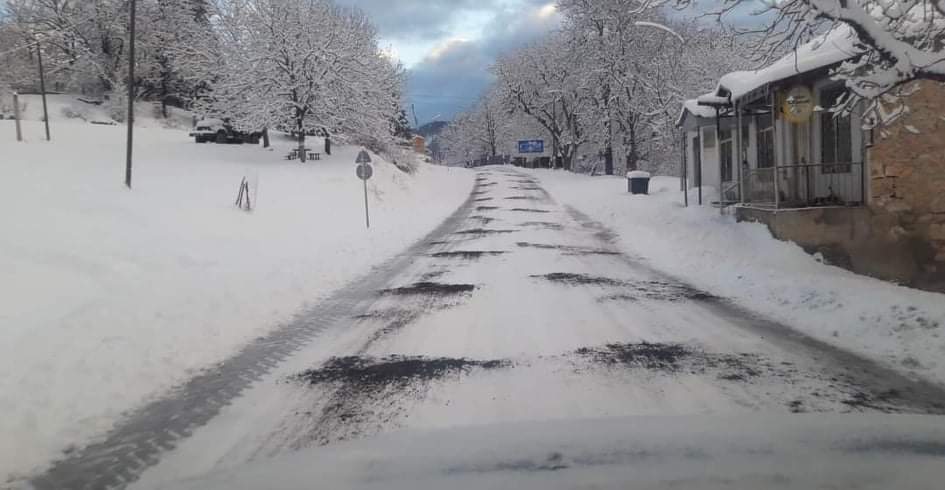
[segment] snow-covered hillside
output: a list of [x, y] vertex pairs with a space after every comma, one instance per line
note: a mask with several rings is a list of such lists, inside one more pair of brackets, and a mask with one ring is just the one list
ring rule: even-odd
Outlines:
[[[112, 107], [109, 102], [94, 98], [80, 97], [69, 94], [48, 94], [47, 99], [47, 111], [51, 122], [87, 122], [97, 124], [116, 124], [112, 111], [122, 121], [126, 111], [125, 105]], [[174, 128], [189, 129], [193, 124], [193, 115], [188, 111], [173, 107], [168, 107], [168, 118], [162, 117], [160, 104], [151, 102], [140, 101], [135, 104], [135, 118], [137, 127], [148, 128]], [[41, 95], [20, 95], [21, 117], [28, 121], [43, 121], [43, 105]], [[44, 133], [37, 133], [33, 139], [44, 138]], [[12, 117], [12, 101], [10, 101], [10, 114], [4, 114], [8, 117]], [[55, 128], [51, 128], [52, 136], [56, 136]]]
[[[22, 474], [64, 449], [106, 429], [120, 414], [171, 387], [271, 329], [310, 303], [400, 251], [429, 231], [466, 199], [473, 182], [472, 172], [422, 165], [410, 176], [375, 157], [375, 175], [369, 184], [373, 228], [365, 230], [362, 185], [355, 175], [354, 160], [359, 148], [336, 145], [333, 156], [305, 164], [283, 159], [293, 141], [275, 136], [273, 150], [255, 146], [197, 145], [181, 130], [157, 129], [157, 123], [136, 132], [134, 190], [124, 189], [124, 126], [103, 126], [51, 115], [53, 142], [45, 142], [40, 121], [25, 122], [26, 143], [15, 143], [13, 120], [0, 122], [0, 197], [4, 210], [0, 215], [0, 302], [0, 482], [12, 474]], [[255, 210], [249, 214], [233, 207], [239, 184], [245, 176], [253, 188]], [[35, 100], [28, 100], [30, 116], [35, 116]]]

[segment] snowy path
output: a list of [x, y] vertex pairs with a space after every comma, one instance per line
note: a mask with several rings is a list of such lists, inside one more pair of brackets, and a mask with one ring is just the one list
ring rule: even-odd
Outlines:
[[734, 414], [746, 412], [872, 412], [945, 413], [945, 391], [936, 386], [912, 381], [874, 363], [798, 334], [661, 274], [616, 251], [611, 232], [576, 212], [557, 204], [534, 178], [502, 168], [482, 171], [471, 199], [423, 242], [272, 335], [257, 341], [231, 360], [185, 385], [174, 397], [143, 408], [96, 445], [75, 452], [33, 483], [39, 488], [121, 487], [140, 478], [134, 488], [159, 488], [176, 480], [239, 466], [248, 460], [400, 429], [647, 414]]

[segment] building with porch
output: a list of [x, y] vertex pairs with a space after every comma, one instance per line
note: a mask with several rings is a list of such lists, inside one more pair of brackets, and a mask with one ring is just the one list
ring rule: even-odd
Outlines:
[[765, 223], [776, 238], [794, 241], [810, 252], [820, 252], [829, 262], [865, 274], [921, 288], [945, 291], [945, 119], [945, 85], [931, 81], [912, 82], [913, 93], [904, 101], [910, 110], [887, 128], [867, 129], [862, 102], [846, 114], [832, 111], [845, 92], [842, 82], [831, 80], [830, 71], [844, 61], [858, 56], [854, 34], [849, 29], [836, 29], [761, 70], [724, 75], [714, 91], [685, 103], [678, 122], [685, 145], [683, 174], [688, 188], [713, 189], [704, 202], [724, 208], [731, 207], [739, 220]]

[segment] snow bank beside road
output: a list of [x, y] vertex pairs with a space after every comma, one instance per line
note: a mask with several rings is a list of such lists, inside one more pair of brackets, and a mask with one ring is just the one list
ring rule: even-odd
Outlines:
[[820, 263], [795, 244], [774, 239], [764, 225], [753, 223], [735, 223], [734, 218], [720, 216], [718, 210], [708, 206], [683, 208], [678, 178], [656, 177], [650, 182], [650, 196], [633, 196], [627, 193], [625, 179], [601, 177], [594, 178], [562, 172], [533, 170], [555, 199], [572, 206], [616, 231], [620, 236], [621, 246], [630, 254], [642, 257], [655, 267], [712, 293], [729, 298], [750, 309], [778, 320], [822, 340], [880, 360], [901, 371], [945, 384], [945, 295], [905, 288]]
[[[12, 120], [0, 122], [0, 178], [4, 210], [0, 215], [0, 302], [0, 481], [44, 463], [58, 452], [108, 428], [118, 415], [220, 360], [302, 308], [397, 253], [428, 232], [465, 200], [473, 184], [473, 172], [422, 165], [416, 175], [408, 175], [383, 162], [376, 162], [374, 178], [369, 184], [372, 213], [372, 230], [364, 230], [362, 183], [355, 178], [353, 161], [359, 148], [336, 146], [334, 156], [304, 165], [282, 159], [293, 142], [279, 139], [273, 152], [251, 146], [197, 145], [181, 131], [150, 129], [137, 131], [134, 191], [124, 190], [124, 128], [60, 121], [53, 127], [53, 143], [42, 141], [42, 123], [24, 123], [29, 143], [15, 144]], [[246, 214], [233, 208], [239, 183], [245, 175], [253, 186], [255, 211]]]

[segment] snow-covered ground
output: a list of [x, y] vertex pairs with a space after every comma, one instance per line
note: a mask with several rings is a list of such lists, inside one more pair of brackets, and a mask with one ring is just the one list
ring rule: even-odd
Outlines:
[[[336, 145], [332, 156], [305, 165], [283, 159], [291, 140], [276, 139], [274, 151], [252, 146], [197, 145], [181, 130], [157, 129], [164, 125], [144, 115], [136, 136], [134, 190], [124, 189], [124, 126], [102, 126], [62, 117], [62, 107], [75, 103], [57, 101], [51, 112], [53, 142], [45, 143], [40, 121], [24, 122], [25, 143], [15, 143], [13, 121], [0, 121], [0, 196], [4, 210], [0, 215], [0, 374], [0, 482], [43, 463], [59, 452], [105, 430], [125, 411], [156, 396], [280, 324], [302, 308], [396, 254], [429, 231], [466, 199], [474, 181], [472, 172], [423, 165], [411, 176], [375, 157], [375, 174], [369, 185], [373, 228], [365, 231], [362, 186], [355, 176], [353, 160], [359, 148]], [[255, 210], [250, 214], [234, 208], [239, 182], [245, 176], [252, 186]], [[30, 98], [28, 110], [35, 120], [38, 99]], [[103, 116], [90, 108], [89, 121]]]
[[624, 251], [648, 261], [651, 265], [712, 293], [729, 298], [754, 311], [769, 316], [817, 338], [879, 360], [903, 372], [945, 384], [945, 295], [916, 290], [855, 274], [837, 267], [822, 264], [795, 244], [774, 239], [763, 224], [737, 222], [712, 207], [684, 206], [677, 178], [657, 177], [650, 182], [650, 196], [633, 196], [627, 193], [627, 184], [624, 178], [590, 177], [557, 171], [532, 170], [553, 196], [564, 204], [570, 205], [618, 232]]
[[816, 488], [877, 489], [930, 489], [945, 473], [940, 456], [929, 450], [945, 442], [945, 432], [936, 418], [908, 416], [818, 415], [814, 416], [664, 417], [635, 417], [508, 424], [427, 431], [398, 431], [372, 439], [314, 448], [163, 486], [161, 490], [230, 490], [243, 489], [296, 490], [312, 488], [315, 481], [324, 489], [481, 489], [485, 488], [546, 489], [592, 488], [601, 489], [756, 489], [769, 488], [805, 490]]

